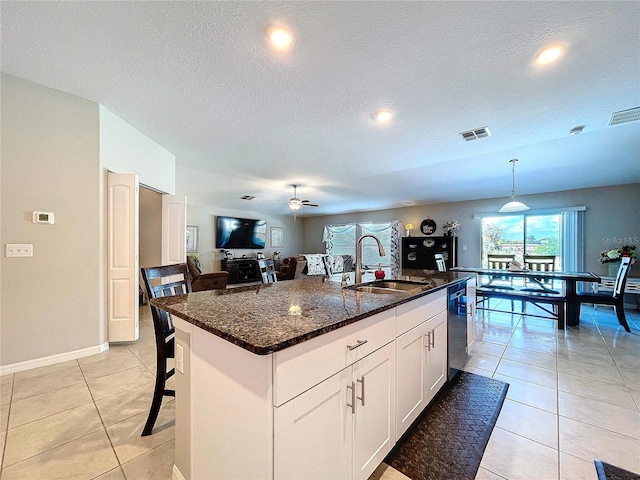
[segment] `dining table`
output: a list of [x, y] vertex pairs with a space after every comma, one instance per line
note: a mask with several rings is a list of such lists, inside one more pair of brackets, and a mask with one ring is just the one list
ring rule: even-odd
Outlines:
[[[472, 273], [493, 278], [526, 278], [534, 288], [516, 288], [509, 290], [521, 298], [531, 294], [531, 302], [537, 299], [552, 298], [560, 299], [565, 308], [565, 318], [568, 326], [579, 326], [580, 304], [577, 292], [577, 282], [601, 283], [601, 277], [591, 272], [555, 271], [541, 271], [525, 269], [493, 269], [481, 267], [452, 267], [452, 271]], [[565, 287], [559, 291], [549, 287], [545, 282], [554, 280], [562, 281]], [[509, 296], [509, 291], [505, 291], [505, 298]], [[487, 286], [491, 287], [490, 282]]]

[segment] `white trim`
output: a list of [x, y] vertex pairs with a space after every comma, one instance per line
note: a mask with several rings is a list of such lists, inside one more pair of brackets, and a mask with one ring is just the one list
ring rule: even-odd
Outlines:
[[0, 366], [0, 375], [10, 374], [63, 362], [101, 353], [109, 349], [109, 342], [104, 342], [106, 343], [83, 349], [53, 355], [16, 363], [4, 366]]
[[177, 466], [174, 463], [172, 471], [172, 480], [186, 480], [184, 476], [181, 473]]
[[575, 206], [573, 207], [564, 207], [545, 209], [535, 209], [529, 210], [525, 212], [513, 212], [501, 213], [497, 211], [495, 212], [474, 213], [473, 216], [474, 219], [486, 217], [508, 216], [519, 215], [527, 215], [550, 214], [561, 213], [567, 211], [586, 211], [587, 207], [585, 206]]

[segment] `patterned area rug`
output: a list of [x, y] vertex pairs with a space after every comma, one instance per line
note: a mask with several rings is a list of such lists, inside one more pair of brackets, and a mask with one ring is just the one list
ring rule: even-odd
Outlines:
[[640, 475], [623, 469], [599, 460], [594, 460], [596, 471], [598, 476], [598, 480], [640, 480]]
[[473, 480], [479, 467], [483, 454], [507, 393], [508, 384], [496, 380], [461, 371], [441, 392], [429, 409], [419, 417], [384, 461], [413, 480], [455, 480]]

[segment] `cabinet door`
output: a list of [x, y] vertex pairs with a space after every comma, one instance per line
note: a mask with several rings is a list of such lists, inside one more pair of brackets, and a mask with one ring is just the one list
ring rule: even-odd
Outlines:
[[395, 375], [396, 371], [394, 342], [391, 342], [354, 364], [353, 369], [354, 380], [356, 387], [356, 411], [354, 416], [353, 461], [353, 480], [366, 480], [383, 460], [395, 443]]
[[431, 400], [446, 381], [448, 372], [447, 351], [447, 311], [440, 313], [425, 323], [426, 325], [429, 343], [426, 356], [426, 399], [428, 403]]
[[352, 400], [351, 390], [352, 380], [352, 366], [331, 377], [279, 407], [274, 408], [275, 435], [274, 444], [274, 479], [315, 479], [322, 480], [351, 478], [352, 461], [353, 417], [352, 408], [346, 405]]
[[476, 326], [475, 322], [476, 322], [475, 316], [476, 312], [476, 278], [467, 281], [466, 293], [467, 299], [467, 353], [471, 354], [475, 340]]
[[396, 339], [397, 364], [397, 413], [396, 417], [397, 427], [397, 437], [400, 438], [426, 406], [425, 395], [425, 367], [427, 347], [427, 331], [424, 322]]

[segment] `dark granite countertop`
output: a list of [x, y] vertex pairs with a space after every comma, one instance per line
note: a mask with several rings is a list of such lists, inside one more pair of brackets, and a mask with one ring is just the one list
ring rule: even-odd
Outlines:
[[311, 277], [275, 283], [198, 292], [185, 295], [152, 299], [151, 303], [192, 324], [256, 354], [265, 355], [286, 348], [441, 289], [473, 276], [468, 274], [452, 272], [436, 272], [417, 270], [405, 270], [399, 279], [421, 282], [419, 286], [409, 291], [385, 294], [367, 293], [341, 288], [340, 283], [327, 281], [323, 282], [321, 277]]

